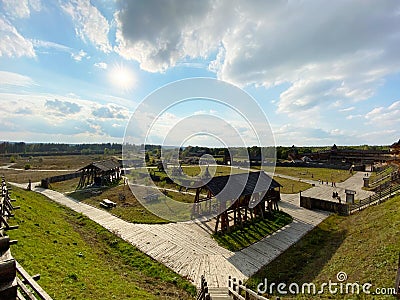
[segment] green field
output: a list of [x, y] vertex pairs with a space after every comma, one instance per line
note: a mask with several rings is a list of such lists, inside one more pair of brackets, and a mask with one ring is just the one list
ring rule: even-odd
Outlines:
[[284, 194], [290, 194], [299, 193], [300, 191], [304, 191], [312, 187], [312, 185], [308, 183], [300, 181], [293, 180], [277, 176], [273, 176], [275, 180], [283, 186], [280, 188], [280, 192]]
[[[0, 169], [0, 176], [6, 177], [9, 182], [26, 183], [30, 180], [33, 182], [41, 181], [41, 179], [53, 176], [65, 174], [73, 172], [89, 164], [94, 161], [109, 159], [114, 156], [108, 155], [62, 155], [58, 156], [54, 156], [20, 157], [19, 156], [11, 157], [0, 157], [0, 165], [9, 165], [12, 161], [13, 164], [10, 169]], [[30, 166], [29, 170], [24, 169], [26, 165]], [[67, 170], [69, 171], [62, 171]]]
[[[90, 190], [80, 190], [66, 194], [69, 196], [79, 201], [89, 204], [98, 208], [103, 208], [98, 204], [104, 199], [108, 199], [118, 204], [117, 206], [111, 209], [107, 209], [107, 211], [129, 222], [136, 223], [147, 223], [154, 224], [167, 223], [169, 222], [153, 214], [141, 205], [139, 201], [135, 197], [128, 186], [120, 185], [108, 188], [96, 189], [96, 193], [94, 193]], [[119, 196], [124, 196], [125, 200], [123, 198]]]
[[[255, 290], [259, 282], [264, 282], [264, 277], [270, 282], [298, 283], [299, 284], [312, 282], [319, 284], [331, 280], [336, 282], [336, 274], [342, 271], [348, 275], [348, 282], [372, 283], [371, 291], [378, 287], [390, 288], [394, 287], [400, 247], [400, 196], [397, 196], [378, 206], [373, 206], [353, 215], [346, 217], [335, 215], [329, 217], [292, 247], [282, 254], [270, 264], [251, 277], [248, 281], [249, 286]], [[322, 298], [327, 299], [395, 299], [392, 297], [386, 298], [382, 296], [359, 296], [329, 295], [325, 294]], [[310, 296], [305, 299], [316, 299]]]
[[192, 299], [195, 293], [195, 287], [187, 281], [166, 267], [157, 262], [87, 218], [55, 203], [40, 194], [13, 188], [12, 197], [17, 199], [15, 205], [20, 205], [21, 209], [15, 212], [15, 217], [9, 223], [20, 225], [19, 229], [10, 232], [10, 238], [18, 240], [18, 244], [12, 246], [12, 254], [25, 269], [31, 274], [41, 273], [40, 285], [55, 299]]
[[298, 178], [313, 180], [317, 181], [320, 180], [332, 182], [333, 181], [338, 182], [342, 182], [351, 177], [352, 176], [348, 170], [341, 170], [322, 168], [316, 168], [294, 167], [275, 167], [275, 175], [279, 176], [279, 174], [291, 176]]

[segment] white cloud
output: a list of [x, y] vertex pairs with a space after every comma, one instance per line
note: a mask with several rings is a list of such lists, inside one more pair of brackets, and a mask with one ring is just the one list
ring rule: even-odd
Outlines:
[[364, 116], [360, 114], [355, 114], [357, 115], [349, 115], [345, 118], [348, 120], [352, 120], [352, 119], [364, 117]]
[[71, 53], [71, 57], [76, 61], [81, 61], [83, 57], [84, 58], [87, 57], [87, 53], [85, 51], [81, 50], [79, 52], [75, 53]]
[[31, 57], [35, 57], [35, 53], [32, 42], [24, 38], [10, 22], [0, 16], [0, 57], [4, 56], [11, 57], [20, 57], [24, 56]]
[[98, 62], [100, 63], [95, 63], [94, 66], [98, 68], [106, 70], [108, 67], [107, 63], [103, 62]]
[[352, 111], [356, 108], [353, 106], [345, 108], [338, 110], [341, 112], [347, 112]]
[[56, 115], [60, 115], [61, 116], [79, 113], [81, 110], [81, 106], [73, 102], [67, 101], [63, 101], [56, 99], [52, 100], [46, 100], [45, 105], [44, 105], [48, 110], [53, 111]]
[[2, 0], [1, 2], [3, 10], [7, 16], [11, 17], [12, 18], [26, 18], [30, 17], [31, 11], [31, 9], [35, 11], [40, 11], [41, 9], [41, 1], [39, 0], [17, 0], [19, 1], [11, 0]]
[[49, 41], [47, 41], [34, 39], [30, 41], [32, 42], [32, 43], [35, 48], [40, 48], [53, 49], [64, 52], [72, 53], [72, 48], [71, 48], [67, 46]]
[[[198, 1], [194, 0], [184, 1], [175, 0], [167, 1], [161, 3], [155, 0], [141, 2], [121, 1], [123, 9], [116, 13], [117, 30], [116, 37], [118, 46], [114, 49], [124, 58], [138, 61], [142, 69], [152, 72], [164, 71], [182, 61], [187, 57], [207, 57], [212, 51], [216, 51], [222, 37], [221, 26], [213, 26], [220, 22], [224, 22], [224, 17], [231, 10], [223, 11], [221, 4], [226, 5], [226, 3], [209, 1]], [[220, 10], [221, 14], [215, 12]]]
[[384, 82], [386, 76], [400, 72], [400, 36], [397, 31], [400, 26], [400, 2], [393, 0], [387, 0], [384, 5], [380, 2], [369, 0], [346, 1], [341, 0], [324, 3], [317, 1], [184, 1], [173, 0], [160, 4], [153, 1], [139, 2], [125, 0], [120, 2], [122, 8], [116, 13], [117, 33], [117, 44], [116, 51], [125, 58], [138, 61], [142, 69], [152, 72], [163, 72], [169, 68], [193, 58], [216, 58], [209, 65], [209, 69], [215, 72], [219, 78], [241, 86], [252, 85], [269, 87], [287, 83], [291, 86], [281, 94], [277, 104], [279, 112], [293, 116], [301, 112], [310, 117], [337, 104], [339, 109], [343, 105], [350, 107], [356, 103], [370, 98]]
[[[0, 93], [0, 105], [2, 108], [2, 116], [0, 119], [0, 133], [3, 139], [10, 140], [36, 141], [68, 142], [72, 143], [85, 141], [86, 142], [122, 142], [122, 138], [126, 124], [126, 118], [120, 119], [118, 115], [114, 118], [106, 118], [102, 119], [91, 117], [93, 107], [99, 107], [97, 102], [80, 98], [75, 96], [70, 97], [54, 94], [31, 93], [27, 94], [21, 93]], [[125, 112], [122, 107], [118, 107], [112, 103], [104, 107], [111, 107], [117, 110]]]
[[72, 0], [63, 4], [61, 6], [66, 13], [71, 16], [75, 26], [75, 30], [77, 35], [84, 41], [88, 41], [92, 43], [103, 52], [107, 53], [111, 51], [111, 46], [109, 42], [108, 37], [110, 27], [108, 22], [106, 19], [95, 6], [91, 5], [90, 0]]
[[388, 129], [392, 128], [397, 130], [400, 126], [400, 101], [396, 101], [387, 107], [377, 107], [368, 112], [365, 116], [367, 120], [368, 124], [372, 124], [376, 127], [379, 127]]
[[34, 85], [34, 82], [30, 77], [16, 73], [4, 71], [0, 71], [0, 86], [22, 86], [26, 87], [29, 86]]
[[92, 115], [97, 118], [104, 119], [120, 119], [127, 120], [129, 116], [129, 111], [125, 108], [120, 106], [114, 105], [109, 104], [109, 105], [98, 106], [92, 111]]

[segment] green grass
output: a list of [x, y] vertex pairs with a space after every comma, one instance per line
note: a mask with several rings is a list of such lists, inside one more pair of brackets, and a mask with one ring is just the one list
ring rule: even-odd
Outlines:
[[0, 169], [0, 176], [3, 177], [7, 178], [7, 181], [11, 182], [22, 183], [26, 183], [30, 180], [33, 182], [37, 182], [41, 181], [41, 179], [58, 175], [62, 175], [64, 174], [71, 173], [72, 172], [64, 171], [39, 171], [31, 169], [29, 170], [20, 170], [4, 169]]
[[[227, 166], [209, 166], [209, 171], [212, 176], [212, 171], [215, 167], [215, 175], [213, 176], [221, 176], [233, 174], [246, 173], [247, 171], [248, 170]], [[201, 170], [199, 166], [182, 166], [182, 169], [185, 174], [189, 176], [197, 176], [199, 175]], [[201, 171], [201, 174], [203, 174], [205, 170], [205, 165], [202, 173]]]
[[322, 168], [316, 168], [294, 167], [275, 167], [275, 173], [278, 177], [279, 174], [291, 176], [298, 178], [313, 180], [318, 181], [318, 179], [331, 182], [333, 181], [338, 182], [342, 182], [351, 177], [351, 175], [348, 170], [341, 170]]
[[254, 220], [254, 222], [250, 224], [246, 224], [243, 229], [238, 226], [230, 229], [232, 230], [228, 233], [224, 233], [218, 232], [211, 236], [217, 241], [219, 245], [231, 251], [238, 251], [246, 247], [247, 247], [286, 225], [292, 222], [292, 217], [289, 215], [281, 211], [277, 212], [274, 212], [273, 215], [268, 218], [264, 219], [260, 219]]
[[77, 187], [80, 180], [80, 177], [72, 179], [58, 182], [52, 183], [50, 183], [50, 188], [56, 191], [63, 193], [71, 192], [75, 191]]
[[[394, 169], [392, 166], [390, 166], [386, 168], [381, 172], [377, 173], [378, 172], [372, 172], [370, 176], [370, 182], [372, 182], [378, 179], [379, 178], [377, 177], [382, 178], [388, 175], [395, 170]], [[378, 175], [379, 173], [379, 177]]]
[[12, 246], [12, 254], [30, 274], [41, 273], [40, 285], [55, 299], [191, 299], [195, 293], [195, 287], [187, 281], [166, 267], [157, 262], [87, 218], [53, 202], [42, 195], [13, 188], [12, 196], [17, 199], [16, 205], [20, 205], [21, 209], [15, 212], [15, 218], [10, 220], [10, 224], [19, 224], [20, 228], [9, 233], [11, 238], [18, 240], [18, 244]]
[[274, 176], [274, 180], [275, 180], [283, 186], [280, 188], [280, 192], [284, 194], [290, 194], [299, 193], [300, 191], [304, 191], [312, 187], [312, 185], [308, 183], [300, 181], [293, 180], [277, 176]]
[[[347, 282], [372, 283], [371, 291], [378, 287], [390, 288], [394, 286], [400, 246], [399, 230], [400, 226], [400, 196], [397, 196], [378, 206], [373, 206], [348, 217], [333, 215], [329, 217], [293, 246], [268, 265], [262, 269], [248, 280], [248, 285], [256, 290], [258, 282], [264, 282], [264, 277], [270, 282], [298, 283], [313, 282], [318, 284], [331, 280], [336, 282], [336, 274], [341, 271], [346, 272], [348, 276]], [[343, 295], [323, 295], [323, 298], [343, 299]], [[346, 299], [373, 299], [372, 297], [354, 296]], [[375, 296], [375, 299], [395, 299], [379, 297]]]
[[[15, 159], [15, 165], [13, 165], [13, 168], [24, 168], [25, 164], [29, 163], [33, 169], [50, 170], [55, 170], [59, 169], [66, 170], [77, 170], [91, 163], [91, 162], [101, 160], [113, 158], [113, 155], [56, 155], [52, 156], [46, 156], [24, 157], [19, 157]], [[6, 160], [4, 158], [0, 160], [0, 163], [6, 164], [10, 163], [10, 159]]]
[[[104, 209], [98, 204], [104, 199], [108, 199], [118, 204], [116, 207], [111, 209], [107, 209], [107, 211], [129, 222], [136, 223], [158, 224], [167, 223], [169, 222], [152, 213], [144, 207], [141, 204], [135, 197], [128, 186], [121, 185], [110, 188], [104, 188], [96, 190], [101, 194], [93, 194], [88, 190], [78, 190], [67, 195], [75, 199], [99, 208]], [[125, 200], [120, 200], [120, 195], [125, 196]]]

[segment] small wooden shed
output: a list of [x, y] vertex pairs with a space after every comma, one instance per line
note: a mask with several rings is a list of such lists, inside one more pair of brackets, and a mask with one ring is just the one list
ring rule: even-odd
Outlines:
[[77, 171], [81, 171], [81, 177], [77, 189], [81, 189], [85, 187], [93, 185], [98, 186], [103, 186], [111, 184], [116, 181], [118, 181], [121, 177], [121, 170], [120, 165], [117, 161], [111, 160], [104, 160], [102, 161], [92, 162], [92, 163], [84, 167]]

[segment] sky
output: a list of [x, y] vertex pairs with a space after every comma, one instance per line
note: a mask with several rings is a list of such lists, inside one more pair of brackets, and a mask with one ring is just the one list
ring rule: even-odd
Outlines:
[[[293, 0], [282, 1], [194, 0], [118, 0], [53, 0], [0, 0], [0, 140], [14, 141], [71, 143], [122, 142], [128, 122], [150, 93], [178, 80], [199, 77], [218, 79], [242, 89], [255, 101], [254, 110], [261, 110], [268, 119], [276, 145], [291, 146], [336, 145], [389, 145], [400, 139], [400, 2], [396, 0], [309, 1]], [[217, 116], [227, 124], [238, 127], [237, 134], [242, 134], [240, 122], [244, 122], [229, 109], [206, 99], [199, 99], [189, 105], [177, 106], [164, 110], [153, 133], [153, 141], [163, 141], [173, 126], [189, 116]], [[202, 139], [205, 145], [215, 146], [215, 136]], [[224, 133], [222, 129], [213, 133], [224, 139]]]

